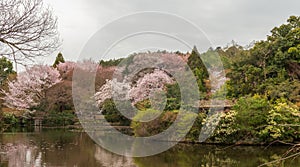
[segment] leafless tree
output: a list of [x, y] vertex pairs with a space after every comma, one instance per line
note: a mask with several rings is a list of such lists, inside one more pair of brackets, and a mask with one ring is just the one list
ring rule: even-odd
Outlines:
[[50, 54], [58, 48], [60, 44], [59, 35], [57, 29], [57, 18], [53, 16], [52, 11], [49, 7], [45, 7], [42, 0], [0, 0], [0, 56], [4, 56], [8, 58], [13, 61], [16, 65], [19, 64], [25, 65], [27, 62], [32, 61], [39, 56], [46, 56]]

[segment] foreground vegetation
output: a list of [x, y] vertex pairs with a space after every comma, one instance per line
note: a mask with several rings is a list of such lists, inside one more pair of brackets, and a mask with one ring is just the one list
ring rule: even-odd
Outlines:
[[[290, 143], [300, 142], [300, 124], [299, 126], [300, 117], [298, 107], [285, 100], [277, 100], [273, 105], [264, 97], [256, 95], [252, 97], [246, 97], [240, 98], [234, 106], [232, 110], [220, 113], [221, 119], [219, 123], [211, 122], [211, 125], [217, 124], [214, 134], [205, 142], [209, 143], [230, 144], [268, 144], [275, 141]], [[168, 128], [176, 118], [178, 112], [174, 111], [165, 111], [160, 117], [152, 121], [146, 123], [134, 122], [131, 125], [134, 130], [135, 135], [140, 136], [152, 136]], [[205, 112], [200, 112], [190, 131], [186, 137], [186, 141], [193, 142], [198, 142], [201, 129], [206, 121], [207, 115]], [[145, 118], [153, 113], [159, 113], [159, 111], [149, 109], [143, 112], [139, 112], [136, 118], [145, 117]], [[185, 115], [183, 119], [188, 119], [190, 115]], [[178, 130], [185, 127], [179, 127]]]

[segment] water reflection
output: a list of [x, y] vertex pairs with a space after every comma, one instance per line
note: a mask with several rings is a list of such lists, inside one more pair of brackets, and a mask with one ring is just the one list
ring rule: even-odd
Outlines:
[[8, 133], [0, 135], [0, 140], [2, 144], [2, 154], [0, 154], [1, 159], [0, 162], [0, 166], [12, 166], [16, 167], [33, 166], [41, 166], [45, 167], [60, 166], [102, 166], [98, 160], [94, 158], [96, 152], [96, 148], [95, 144], [91, 141], [87, 135], [83, 133], [74, 133], [66, 131], [60, 130], [44, 130], [39, 133], [20, 133], [10, 134]]
[[136, 167], [136, 165], [134, 163], [132, 158], [118, 155], [112, 153], [98, 146], [96, 146], [95, 159], [96, 159], [100, 162], [102, 166], [109, 167], [107, 166], [118, 167]]
[[[205, 145], [207, 146], [195, 145], [190, 145], [180, 144], [165, 152], [155, 156], [140, 158], [131, 158], [117, 155], [103, 149], [97, 145], [84, 133], [78, 133], [61, 130], [43, 130], [42, 132], [34, 133], [10, 133], [0, 134], [0, 141], [1, 145], [0, 152], [0, 166], [7, 167], [52, 167], [56, 166], [89, 167], [112, 167], [179, 167], [202, 166], [243, 166], [248, 167], [257, 166], [265, 162], [274, 160], [284, 154], [288, 147], [270, 147], [267, 149], [264, 147], [234, 147], [226, 148], [219, 146]], [[295, 167], [300, 165], [300, 158], [282, 162], [282, 166]]]
[[36, 167], [40, 167], [41, 165], [41, 152], [37, 152], [37, 148], [35, 147], [27, 146], [23, 144], [11, 145], [13, 144], [8, 144], [4, 146], [6, 149], [5, 151], [6, 155], [1, 157], [1, 161], [8, 161], [7, 166], [12, 167], [29, 167], [33, 166]]

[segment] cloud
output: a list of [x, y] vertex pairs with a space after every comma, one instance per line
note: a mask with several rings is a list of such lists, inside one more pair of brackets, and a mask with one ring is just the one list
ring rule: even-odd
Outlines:
[[[224, 46], [232, 40], [236, 40], [239, 44], [246, 45], [252, 41], [264, 39], [269, 32], [273, 27], [282, 24], [291, 15], [295, 15], [299, 14], [300, 1], [296, 0], [290, 0], [284, 1], [276, 0], [272, 1], [264, 0], [240, 0], [242, 1], [226, 0], [222, 1], [218, 0], [212, 0], [208, 1], [200, 0], [191, 0], [187, 1], [177, 0], [149, 0], [145, 1], [137, 0], [91, 0], [87, 1], [83, 0], [46, 0], [53, 8], [55, 13], [59, 19], [59, 29], [63, 40], [62, 51], [66, 59], [73, 60], [79, 56], [81, 50], [90, 37], [99, 29], [109, 22], [122, 16], [141, 11], [159, 11], [173, 13], [188, 19], [204, 30], [214, 46]], [[55, 55], [45, 60], [45, 62], [55, 60]], [[194, 35], [187, 32], [187, 36]], [[123, 27], [118, 28], [120, 32]]]

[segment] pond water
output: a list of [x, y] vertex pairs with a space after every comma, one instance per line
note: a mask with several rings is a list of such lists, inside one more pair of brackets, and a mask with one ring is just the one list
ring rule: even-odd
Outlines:
[[[126, 157], [114, 154], [107, 151], [95, 144], [86, 133], [72, 132], [61, 129], [43, 129], [41, 132], [7, 133], [0, 134], [0, 141], [1, 145], [0, 152], [0, 167], [4, 167], [8, 166], [13, 167], [37, 167], [41, 166], [50, 167], [91, 167], [95, 166], [104, 167], [171, 167], [217, 166], [215, 167], [238, 166], [251, 167], [260, 165], [260, 164], [274, 160], [280, 157], [287, 151], [288, 147], [278, 146], [267, 147], [251, 146], [240, 146], [230, 147], [210, 145], [197, 145], [179, 144], [166, 152], [153, 156], [142, 158], [134, 158]], [[283, 162], [282, 166], [295, 167], [300, 165], [300, 157]]]

